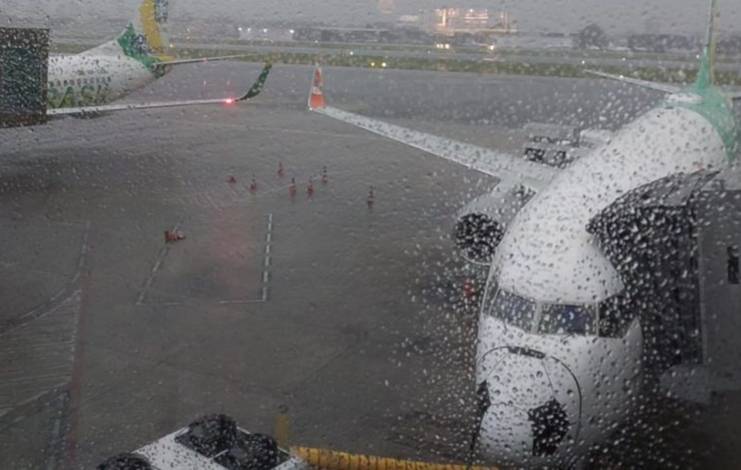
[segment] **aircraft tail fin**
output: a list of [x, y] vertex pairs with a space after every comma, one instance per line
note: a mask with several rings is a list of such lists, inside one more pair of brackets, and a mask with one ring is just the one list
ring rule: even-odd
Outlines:
[[717, 0], [710, 0], [709, 13], [707, 31], [699, 66], [698, 73], [695, 84], [699, 88], [706, 88], [715, 84], [715, 69], [716, 55], [717, 33], [716, 35], [718, 13]]
[[130, 20], [126, 27], [115, 39], [93, 49], [86, 53], [109, 54], [123, 54], [141, 62], [149, 68], [155, 67], [157, 62], [172, 59], [167, 53], [169, 46], [169, 38], [167, 33], [168, 11], [169, 0], [142, 0], [133, 19]]
[[317, 65], [314, 71], [313, 79], [308, 102], [308, 106], [310, 110], [326, 109], [326, 101], [323, 92], [323, 80], [322, 71], [319, 65]]

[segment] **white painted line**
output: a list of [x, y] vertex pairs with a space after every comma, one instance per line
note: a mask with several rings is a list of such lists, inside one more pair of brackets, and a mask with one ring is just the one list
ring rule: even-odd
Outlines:
[[145, 302], [147, 303], [137, 304], [137, 306], [147, 305], [145, 306], [180, 306], [185, 304], [185, 302]]
[[[155, 263], [145, 284], [138, 297], [136, 304], [138, 306], [142, 306], [153, 283], [157, 273], [165, 257], [169, 251], [170, 245], [169, 243], [165, 242], [165, 244], [159, 252]], [[172, 229], [173, 232], [178, 230], [182, 222], [178, 222]]]
[[273, 214], [269, 212], [267, 219], [266, 241], [265, 250], [264, 266], [262, 278], [262, 301], [267, 303], [268, 297], [268, 289], [270, 277], [271, 251], [273, 223]]
[[217, 301], [221, 305], [245, 305], [250, 304], [261, 303], [265, 302], [265, 298], [260, 298], [262, 299], [242, 300], [223, 300]]

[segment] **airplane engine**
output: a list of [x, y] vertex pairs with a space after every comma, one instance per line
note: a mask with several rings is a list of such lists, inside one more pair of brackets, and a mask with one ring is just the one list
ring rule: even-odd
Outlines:
[[454, 238], [456, 245], [464, 254], [467, 259], [478, 262], [487, 263], [491, 262], [497, 246], [501, 240], [504, 234], [504, 230], [501, 224], [496, 220], [484, 213], [478, 212], [472, 212], [466, 214], [459, 218], [455, 226], [454, 233]]
[[466, 205], [457, 213], [453, 231], [453, 238], [457, 247], [467, 260], [478, 263], [489, 264], [492, 260], [498, 246], [504, 235], [507, 225], [515, 215], [534, 194], [530, 191], [521, 187], [502, 190], [498, 188], [491, 192], [477, 197]]

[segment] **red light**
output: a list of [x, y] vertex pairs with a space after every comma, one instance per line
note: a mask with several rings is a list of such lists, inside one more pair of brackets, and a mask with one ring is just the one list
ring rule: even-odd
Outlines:
[[225, 101], [226, 104], [232, 104], [234, 103], [234, 99], [230, 98], [227, 98]]

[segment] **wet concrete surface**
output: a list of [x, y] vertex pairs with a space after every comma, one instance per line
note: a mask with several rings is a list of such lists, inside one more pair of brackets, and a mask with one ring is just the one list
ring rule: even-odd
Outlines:
[[[245, 106], [121, 113], [89, 120], [66, 119], [33, 129], [0, 131], [0, 190], [2, 306], [0, 310], [0, 377], [0, 468], [90, 468], [112, 454], [135, 449], [184, 425], [204, 413], [226, 412], [249, 430], [271, 433], [279, 408], [288, 406], [293, 443], [408, 458], [458, 460], [466, 456], [471, 410], [474, 307], [461, 307], [458, 286], [465, 276], [480, 277], [481, 272], [466, 272], [448, 237], [456, 210], [471, 198], [494, 187], [496, 180], [304, 110], [311, 72], [309, 67], [276, 67], [263, 95]], [[335, 106], [494, 148], [516, 151], [523, 136], [515, 129], [528, 121], [543, 121], [614, 128], [658, 99], [605, 81], [551, 79], [401, 71], [375, 71], [326, 69], [327, 94]], [[223, 63], [181, 68], [129, 100], [231, 95], [250, 85], [259, 65]], [[165, 245], [163, 232], [176, 227], [187, 239]], [[370, 185], [376, 194], [372, 208], [366, 203]], [[319, 178], [324, 165], [329, 177], [325, 185]], [[296, 179], [296, 195], [290, 196], [291, 177]], [[282, 178], [276, 173], [280, 161], [286, 170]]]

